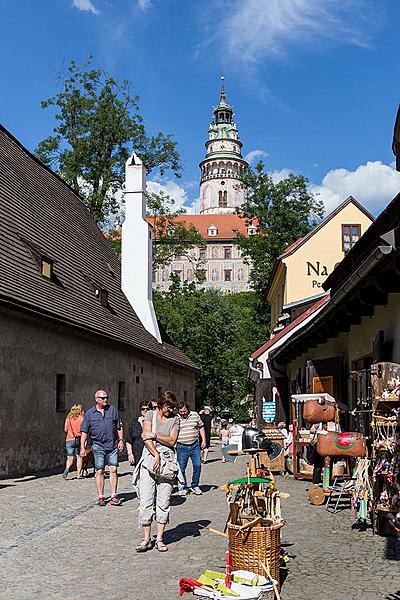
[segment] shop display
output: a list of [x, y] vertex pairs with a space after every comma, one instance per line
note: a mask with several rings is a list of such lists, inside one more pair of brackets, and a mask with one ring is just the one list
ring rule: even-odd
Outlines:
[[381, 397], [375, 397], [371, 426], [372, 430], [373, 476], [373, 506], [375, 518], [375, 526], [378, 533], [390, 535], [391, 534], [400, 533], [400, 398], [398, 394], [400, 389], [400, 365], [392, 363], [383, 363], [376, 366], [375, 382], [374, 391], [381, 393]]

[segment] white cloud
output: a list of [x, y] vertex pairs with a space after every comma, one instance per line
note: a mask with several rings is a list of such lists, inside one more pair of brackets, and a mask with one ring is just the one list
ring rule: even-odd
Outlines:
[[327, 212], [329, 212], [351, 195], [361, 202], [371, 213], [378, 214], [391, 201], [394, 196], [400, 192], [400, 173], [393, 168], [393, 163], [389, 165], [378, 161], [370, 161], [359, 166], [353, 171], [342, 168], [335, 169], [328, 172], [323, 179], [320, 185], [310, 184], [310, 191], [318, 195], [325, 205]]
[[77, 8], [81, 11], [90, 12], [97, 15], [99, 14], [99, 12], [93, 4], [91, 0], [73, 0], [73, 6]]
[[349, 0], [345, 3], [334, 0], [266, 0], [232, 0], [228, 10], [220, 20], [217, 31], [210, 35], [209, 31], [214, 29], [211, 14], [215, 20], [215, 9], [223, 9], [223, 4], [217, 0], [208, 4], [209, 16], [207, 26], [208, 44], [214, 43], [217, 38], [224, 47], [224, 54], [247, 63], [256, 63], [263, 59], [285, 55], [291, 45], [307, 45], [320, 48], [322, 42], [332, 41], [367, 47], [368, 41], [366, 27], [375, 20], [366, 18], [367, 0]]
[[262, 150], [257, 149], [249, 152], [244, 158], [249, 164], [254, 164], [258, 162], [258, 161], [268, 157], [270, 155], [269, 154]]
[[147, 181], [147, 190], [151, 193], [160, 193], [161, 191], [169, 196], [176, 201], [174, 207], [176, 209], [184, 208], [189, 213], [194, 213], [196, 206], [196, 199], [191, 203], [187, 195], [186, 188], [191, 186], [191, 184], [179, 186], [175, 181], [170, 180], [166, 180], [161, 182], [157, 181]]
[[293, 173], [293, 170], [291, 170], [287, 168], [284, 168], [280, 170], [276, 170], [270, 173], [273, 183], [277, 183], [280, 181], [289, 177], [289, 175]]
[[149, 9], [151, 5], [151, 0], [137, 0], [137, 5], [140, 10], [145, 11]]

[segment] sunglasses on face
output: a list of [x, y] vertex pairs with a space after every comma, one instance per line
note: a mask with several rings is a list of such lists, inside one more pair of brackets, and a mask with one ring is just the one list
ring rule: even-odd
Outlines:
[[101, 396], [97, 397], [97, 399], [106, 400], [108, 400], [109, 396], [102, 396], [100, 397]]
[[140, 409], [142, 410], [140, 411], [146, 411], [146, 412], [150, 410], [149, 408], [144, 407]]

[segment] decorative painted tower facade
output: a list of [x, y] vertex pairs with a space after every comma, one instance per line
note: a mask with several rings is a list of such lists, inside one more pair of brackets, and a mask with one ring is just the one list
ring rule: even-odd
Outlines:
[[244, 197], [244, 192], [239, 179], [248, 164], [243, 158], [241, 153], [242, 143], [239, 138], [236, 124], [233, 119], [234, 114], [231, 106], [227, 103], [224, 85], [224, 77], [221, 77], [220, 101], [214, 110], [214, 115], [210, 125], [208, 135], [209, 139], [206, 143], [206, 156], [199, 166], [201, 171], [200, 192], [200, 214], [217, 214], [234, 212], [235, 208], [243, 203]]

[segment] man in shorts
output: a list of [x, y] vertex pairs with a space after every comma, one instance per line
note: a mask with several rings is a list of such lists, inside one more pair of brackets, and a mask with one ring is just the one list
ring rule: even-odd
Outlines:
[[118, 464], [118, 451], [122, 451], [124, 447], [123, 433], [122, 424], [117, 409], [108, 403], [109, 396], [105, 390], [98, 390], [95, 394], [95, 405], [86, 411], [81, 427], [81, 442], [80, 455], [84, 457], [86, 444], [88, 436], [91, 438], [96, 472], [96, 484], [98, 495], [98, 506], [105, 506], [106, 503], [104, 493], [104, 470], [107, 463], [109, 467], [111, 495], [110, 504], [114, 506], [121, 506], [121, 501], [117, 495], [117, 490], [118, 476], [117, 472]]

